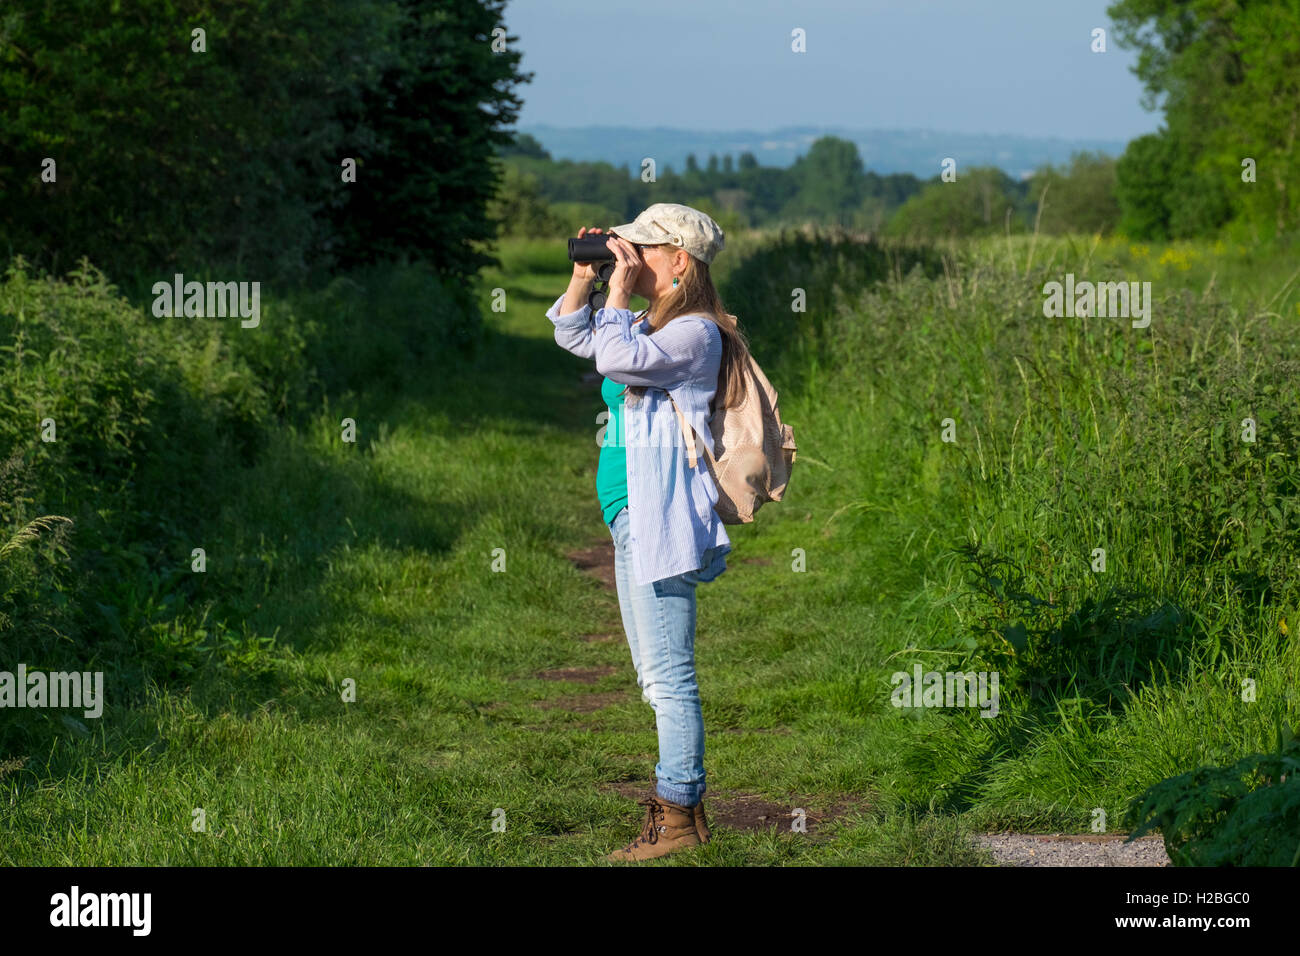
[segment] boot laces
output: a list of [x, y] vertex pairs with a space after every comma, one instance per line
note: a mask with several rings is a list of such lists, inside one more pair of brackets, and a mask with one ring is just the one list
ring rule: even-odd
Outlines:
[[662, 826], [661, 822], [664, 818], [665, 808], [656, 798], [652, 797], [646, 800], [638, 801], [639, 805], [647, 806], [647, 817], [641, 833], [628, 848], [629, 850], [637, 847], [643, 843], [647, 845], [653, 845], [657, 843]]

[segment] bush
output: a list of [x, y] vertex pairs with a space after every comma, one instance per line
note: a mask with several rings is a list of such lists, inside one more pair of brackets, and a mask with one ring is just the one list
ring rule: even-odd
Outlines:
[[1075, 154], [1066, 168], [1058, 169], [1049, 165], [1035, 174], [1030, 184], [1030, 195], [1036, 206], [1041, 203], [1041, 215], [1035, 207], [1034, 216], [1037, 227], [1043, 234], [1108, 234], [1117, 227], [1120, 217], [1119, 204], [1115, 197], [1117, 161], [1103, 155], [1086, 153]]
[[1172, 863], [1182, 866], [1300, 866], [1300, 744], [1291, 728], [1279, 727], [1275, 753], [1250, 754], [1229, 767], [1202, 767], [1157, 783], [1132, 799], [1128, 812], [1139, 824], [1132, 836], [1133, 840], [1159, 827]]
[[[34, 275], [18, 259], [0, 280], [0, 346], [8, 355], [7, 370], [0, 378], [0, 454], [5, 462], [0, 487], [0, 530], [6, 538], [42, 515], [62, 515], [72, 519], [50, 541], [12, 552], [0, 568], [7, 658], [36, 668], [109, 671], [121, 694], [140, 694], [151, 681], [166, 681], [194, 667], [202, 648], [178, 649], [154, 638], [157, 627], [203, 598], [188, 562], [214, 504], [266, 442], [266, 426], [277, 417], [277, 401], [300, 390], [304, 371], [299, 350], [259, 352], [250, 345], [258, 336], [234, 320], [158, 319], [123, 300], [99, 271], [85, 264], [66, 280]], [[5, 725], [3, 743], [39, 727], [49, 717], [25, 711]], [[293, 341], [292, 325], [279, 341]]]
[[[783, 231], [780, 236], [750, 252], [740, 263], [731, 267], [720, 290], [728, 310], [737, 315], [760, 364], [786, 359], [790, 350], [814, 349], [818, 362], [833, 363], [844, 355], [840, 343], [825, 335], [825, 324], [832, 319], [845, 295], [851, 296], [891, 276], [904, 275], [919, 267], [926, 276], [943, 274], [942, 257], [927, 246], [852, 240], [839, 231], [813, 231], [808, 233]], [[794, 361], [788, 368], [787, 387], [797, 388], [801, 362]], [[795, 289], [804, 291], [805, 312], [793, 312]]]
[[323, 389], [332, 392], [360, 391], [379, 382], [397, 383], [427, 374], [431, 365], [471, 353], [480, 341], [481, 319], [467, 288], [440, 281], [429, 266], [416, 264], [363, 268], [333, 279], [324, 289], [295, 296], [293, 307], [304, 319], [309, 338], [306, 353]]
[[[20, 258], [0, 278], [0, 350], [7, 354], [0, 394], [0, 542], [48, 515], [72, 520], [35, 528], [25, 547], [6, 548], [0, 561], [0, 615], [7, 661], [56, 670], [105, 670], [119, 696], [142, 695], [149, 686], [192, 676], [210, 663], [251, 662], [249, 638], [229, 597], [263, 569], [256, 560], [220, 576], [191, 573], [192, 549], [206, 546], [210, 563], [222, 561], [214, 544], [225, 504], [245, 495], [240, 478], [274, 439], [278, 422], [301, 423], [328, 394], [435, 373], [474, 341], [479, 327], [466, 292], [446, 289], [424, 265], [366, 270], [292, 302], [263, 302], [261, 325], [245, 330], [238, 319], [155, 318], [149, 309], [130, 305], [97, 269], [85, 264], [66, 279], [33, 274]], [[24, 711], [0, 725], [0, 753], [49, 720], [45, 713]]]
[[1025, 231], [1028, 214], [1024, 187], [1016, 183], [1001, 170], [990, 168], [977, 168], [958, 175], [954, 182], [933, 182], [919, 194], [907, 200], [890, 219], [886, 231], [889, 236], [919, 240], [931, 240]]

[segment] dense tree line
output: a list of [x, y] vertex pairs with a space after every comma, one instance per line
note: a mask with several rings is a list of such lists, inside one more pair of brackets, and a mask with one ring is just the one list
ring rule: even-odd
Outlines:
[[[116, 278], [144, 271], [226, 269], [295, 281], [340, 267], [401, 256], [424, 260], [443, 273], [466, 274], [485, 260], [481, 247], [493, 231], [481, 212], [498, 185], [491, 156], [505, 142], [521, 103], [511, 87], [529, 78], [517, 72], [520, 55], [502, 29], [503, 0], [340, 0], [324, 5], [306, 0], [141, 0], [126, 4], [96, 0], [7, 0], [0, 19], [0, 254], [21, 254], [43, 266], [64, 270], [83, 254]], [[356, 161], [355, 182], [346, 181], [346, 160]]]
[[1145, 106], [1164, 108], [1164, 124], [1158, 132], [1133, 140], [1119, 163], [1117, 189], [1125, 232], [1140, 238], [1187, 237], [1212, 234], [1231, 222], [1253, 237], [1265, 238], [1295, 230], [1300, 224], [1300, 157], [1295, 149], [1300, 128], [1300, 0], [1260, 0], [1226, 3], [1216, 0], [1119, 0], [1108, 9], [1121, 43], [1140, 52], [1136, 72], [1145, 85]]

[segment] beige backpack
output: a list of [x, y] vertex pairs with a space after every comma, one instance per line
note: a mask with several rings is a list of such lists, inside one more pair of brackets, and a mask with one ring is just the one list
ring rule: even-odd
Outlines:
[[[781, 501], [788, 484], [797, 450], [791, 425], [781, 423], [776, 392], [759, 366], [750, 355], [744, 377], [744, 395], [739, 403], [724, 410], [720, 418], [715, 411], [709, 422], [716, 447], [706, 450], [706, 464], [718, 490], [718, 500], [715, 510], [724, 524], [744, 524], [754, 521], [754, 514], [765, 501]], [[685, 436], [691, 469], [696, 468], [698, 440], [674, 401], [673, 406]]]

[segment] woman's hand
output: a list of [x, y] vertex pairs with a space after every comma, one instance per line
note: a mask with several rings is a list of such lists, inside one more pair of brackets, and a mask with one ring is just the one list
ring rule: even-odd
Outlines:
[[627, 308], [637, 278], [644, 264], [636, 247], [622, 238], [610, 235], [608, 245], [615, 256], [616, 262], [615, 269], [609, 281], [609, 292], [606, 305], [610, 308], [619, 309]]
[[[593, 263], [574, 263], [573, 274], [573, 279], [585, 283], [594, 283], [597, 278]], [[576, 237], [581, 238], [588, 233], [601, 234], [603, 229], [592, 227], [580, 227]]]
[[[561, 305], [560, 314], [567, 314], [580, 310], [586, 303], [597, 278], [596, 271], [591, 263], [575, 263], [571, 279]], [[579, 238], [589, 233], [598, 234], [603, 231], [598, 228], [581, 227], [578, 231]]]

